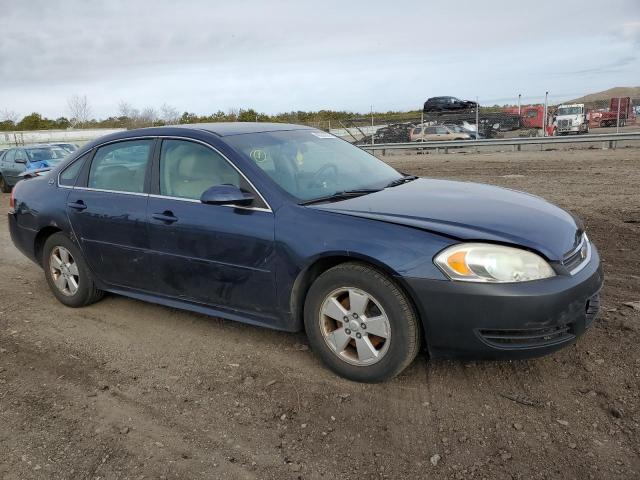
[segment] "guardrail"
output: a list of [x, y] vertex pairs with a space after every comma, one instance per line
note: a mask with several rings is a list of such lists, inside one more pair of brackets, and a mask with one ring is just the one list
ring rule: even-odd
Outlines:
[[495, 146], [513, 146], [520, 150], [522, 145], [537, 145], [554, 144], [577, 143], [593, 143], [602, 142], [602, 149], [608, 148], [615, 149], [618, 141], [640, 141], [640, 132], [632, 132], [630, 133], [604, 134], [576, 135], [568, 136], [534, 137], [527, 137], [492, 139], [470, 140], [435, 141], [376, 144], [357, 145], [361, 148], [369, 151], [386, 150], [411, 150], [434, 149], [442, 149], [446, 153], [449, 148]]

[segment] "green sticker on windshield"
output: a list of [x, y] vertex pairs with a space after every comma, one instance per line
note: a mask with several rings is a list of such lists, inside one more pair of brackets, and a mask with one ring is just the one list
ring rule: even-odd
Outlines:
[[263, 150], [259, 149], [255, 149], [250, 152], [250, 157], [257, 163], [261, 163], [267, 160], [267, 156], [265, 152]]

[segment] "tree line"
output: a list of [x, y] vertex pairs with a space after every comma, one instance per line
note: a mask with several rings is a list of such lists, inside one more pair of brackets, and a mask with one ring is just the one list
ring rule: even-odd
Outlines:
[[[225, 112], [220, 110], [209, 115], [201, 115], [186, 111], [181, 113], [174, 107], [164, 103], [160, 108], [148, 107], [140, 109], [125, 101], [119, 102], [117, 115], [99, 119], [93, 118], [91, 106], [86, 96], [74, 95], [67, 100], [68, 116], [62, 116], [55, 119], [47, 118], [36, 111], [21, 118], [14, 112], [5, 110], [0, 112], [0, 131], [64, 129], [75, 128], [134, 128], [193, 123], [228, 122], [267, 122], [308, 124], [323, 127], [333, 126], [340, 127], [340, 122], [350, 119], [370, 116], [370, 113], [364, 114], [346, 111], [325, 110], [313, 111], [295, 111], [279, 113], [274, 115], [259, 112], [252, 108], [242, 109], [230, 109]], [[419, 116], [419, 111], [413, 112], [376, 112], [373, 116], [392, 116], [401, 113], [405, 114], [414, 113]]]

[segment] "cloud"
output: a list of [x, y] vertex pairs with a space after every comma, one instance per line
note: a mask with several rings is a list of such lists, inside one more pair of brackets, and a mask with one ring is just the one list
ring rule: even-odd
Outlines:
[[640, 21], [636, 21], [634, 22], [627, 22], [622, 25], [622, 34], [624, 39], [629, 42], [637, 46], [640, 46]]
[[121, 98], [139, 106], [168, 102], [179, 108], [203, 113], [233, 107], [255, 107], [270, 112], [295, 109], [328, 108], [367, 110], [371, 104], [381, 109], [415, 108], [428, 96], [443, 94], [494, 99], [553, 90], [582, 94], [609, 81], [611, 85], [637, 82], [640, 72], [631, 60], [638, 47], [640, 9], [637, 0], [611, 0], [606, 4], [585, 6], [584, 1], [568, 0], [524, 11], [520, 3], [503, 0], [480, 3], [470, 0], [458, 0], [454, 9], [447, 3], [420, 2], [411, 4], [374, 0], [308, 2], [297, 0], [237, 0], [230, 2], [203, 0], [152, 0], [93, 2], [78, 0], [1, 0], [0, 9], [0, 107], [24, 112], [35, 110], [54, 116], [65, 114], [66, 98], [75, 93], [87, 93], [98, 115], [114, 114]]
[[634, 64], [639, 58], [635, 55], [630, 56], [626, 56], [615, 60], [611, 62], [608, 62], [598, 66], [572, 71], [567, 73], [574, 75], [596, 74], [603, 75], [609, 75], [613, 73], [624, 71], [626, 67]]

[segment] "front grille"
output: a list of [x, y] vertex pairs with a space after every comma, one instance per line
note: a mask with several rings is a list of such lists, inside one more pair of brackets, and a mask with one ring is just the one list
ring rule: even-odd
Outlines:
[[596, 294], [587, 301], [586, 306], [585, 326], [586, 328], [590, 326], [596, 318], [599, 312], [600, 306], [600, 298], [599, 294]]
[[562, 263], [567, 270], [571, 273], [577, 273], [578, 269], [590, 259], [590, 245], [587, 237], [584, 233], [579, 244], [575, 249], [565, 255]]
[[565, 258], [563, 262], [564, 266], [570, 271], [574, 269], [580, 265], [582, 263], [583, 259], [580, 249], [578, 251]]
[[564, 325], [533, 329], [492, 330], [488, 329], [482, 329], [478, 331], [483, 340], [490, 345], [501, 348], [522, 348], [543, 346], [550, 345], [569, 340], [574, 338], [573, 327], [572, 323]]
[[568, 127], [572, 126], [572, 120], [570, 120], [564, 119], [566, 120], [559, 120], [558, 125], [560, 127]]

